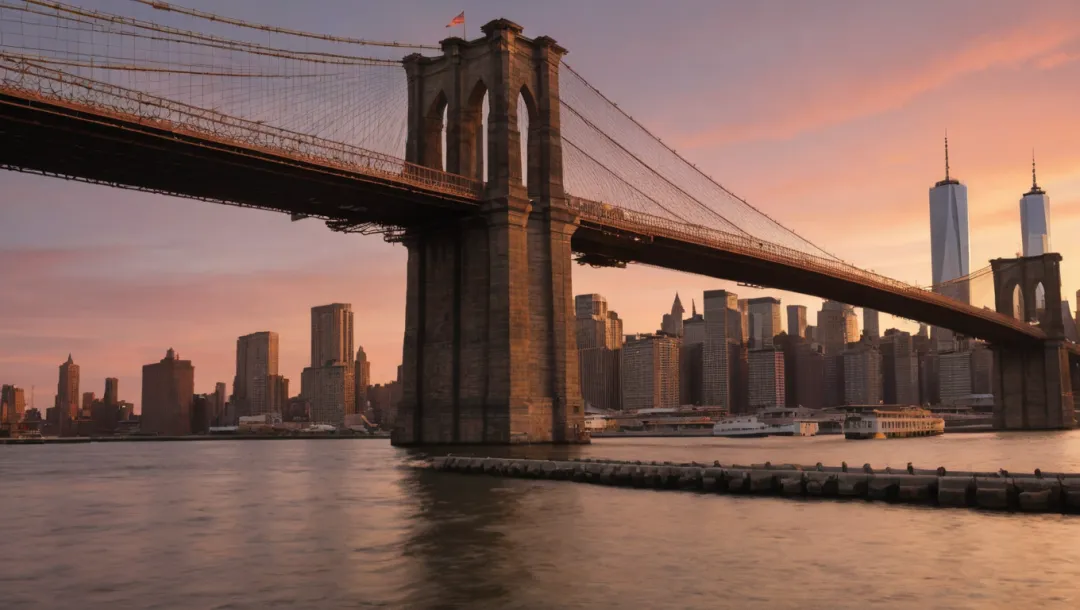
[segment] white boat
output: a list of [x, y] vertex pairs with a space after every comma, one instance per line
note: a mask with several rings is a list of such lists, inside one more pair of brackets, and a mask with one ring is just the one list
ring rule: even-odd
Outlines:
[[943, 419], [934, 415], [928, 410], [916, 407], [904, 407], [897, 409], [872, 409], [849, 413], [844, 422], [844, 434], [846, 439], [871, 439], [900, 438], [941, 435], [945, 430], [945, 423]]
[[713, 436], [720, 437], [759, 438], [769, 436], [769, 430], [770, 426], [762, 422], [754, 415], [746, 415], [744, 416], [736, 416], [724, 418], [716, 422], [713, 427]]
[[757, 438], [769, 436], [815, 436], [818, 429], [818, 423], [810, 421], [795, 420], [784, 423], [772, 424], [761, 421], [756, 415], [745, 415], [725, 418], [715, 423], [713, 427], [713, 436], [722, 437], [734, 437]]

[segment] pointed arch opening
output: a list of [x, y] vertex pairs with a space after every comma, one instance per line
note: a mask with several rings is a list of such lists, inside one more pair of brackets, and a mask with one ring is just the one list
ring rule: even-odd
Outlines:
[[1015, 284], [1012, 293], [1012, 313], [1015, 318], [1022, 321], [1026, 321], [1026, 318], [1024, 310], [1024, 302], [1023, 293], [1019, 284]]
[[422, 157], [422, 165], [436, 169], [446, 170], [446, 133], [448, 100], [444, 92], [440, 91], [433, 101], [425, 116]]
[[489, 100], [488, 89], [483, 80], [478, 79], [470, 91], [463, 109], [460, 160], [460, 174], [487, 183], [488, 177], [487, 156]]
[[1034, 292], [1035, 311], [1031, 321], [1043, 322], [1046, 311], [1046, 289], [1041, 281], [1036, 284]]
[[517, 108], [517, 115], [518, 129], [521, 140], [521, 183], [526, 186], [529, 198], [535, 199], [540, 197], [540, 138], [539, 134], [540, 122], [535, 99], [527, 84], [523, 84], [518, 93]]

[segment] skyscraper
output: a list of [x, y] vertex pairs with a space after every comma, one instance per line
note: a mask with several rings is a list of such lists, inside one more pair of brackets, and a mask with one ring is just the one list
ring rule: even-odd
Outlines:
[[871, 309], [863, 308], [863, 318], [864, 334], [872, 340], [880, 339], [879, 320], [879, 315], [878, 311]]
[[311, 368], [332, 364], [352, 363], [354, 351], [353, 340], [353, 314], [350, 303], [336, 303], [328, 305], [313, 307], [311, 311]]
[[[967, 282], [959, 282], [943, 286], [948, 281], [967, 276], [969, 272], [968, 207], [966, 186], [951, 177], [949, 171], [948, 142], [945, 138], [945, 177], [929, 190], [929, 203], [931, 236], [932, 282], [934, 291], [966, 303], [970, 303], [970, 288]], [[942, 349], [949, 349], [954, 340], [952, 331], [935, 327], [932, 332], [932, 340]]]
[[236, 362], [232, 401], [237, 416], [248, 416], [279, 412], [285, 405], [278, 394], [282, 381], [279, 377], [279, 338], [276, 332], [264, 331], [239, 337], [237, 341]]
[[1022, 196], [1019, 204], [1022, 236], [1022, 248], [1023, 256], [1037, 256], [1050, 252], [1050, 215], [1048, 195], [1037, 185], [1034, 155], [1032, 161], [1032, 185], [1030, 190]]
[[360, 345], [357, 350], [354, 368], [354, 398], [355, 406], [352, 412], [358, 414], [364, 414], [368, 406], [367, 389], [370, 384], [370, 362], [366, 359], [366, 354]]
[[882, 402], [881, 356], [877, 348], [869, 342], [861, 342], [850, 346], [843, 354], [844, 403], [851, 405], [876, 405]]
[[671, 408], [679, 406], [679, 342], [676, 338], [664, 335], [639, 335], [633, 340], [627, 342], [621, 350], [620, 372], [621, 370], [622, 405], [624, 409]]
[[678, 293], [676, 293], [675, 298], [670, 313], [663, 316], [661, 330], [665, 334], [675, 337], [681, 337], [683, 334], [683, 315], [685, 311], [681, 303]]
[[883, 399], [886, 404], [913, 405], [919, 404], [919, 367], [917, 354], [914, 350], [912, 337], [909, 333], [889, 328], [880, 342], [880, 347], [882, 367]]
[[61, 433], [66, 430], [69, 421], [78, 417], [80, 408], [79, 399], [80, 369], [78, 365], [74, 363], [70, 353], [67, 361], [59, 366], [59, 378], [56, 405], [60, 419], [58, 423]]
[[0, 424], [14, 424], [20, 422], [23, 418], [26, 406], [24, 389], [12, 385], [4, 385], [0, 390]]
[[848, 338], [847, 318], [845, 314], [846, 306], [836, 301], [825, 301], [818, 313], [818, 323], [816, 327], [816, 338], [823, 348], [826, 355], [841, 353], [845, 349], [847, 342], [856, 340]]
[[785, 406], [785, 371], [784, 352], [770, 346], [762, 349], [750, 349], [749, 354], [749, 383], [748, 394], [749, 408], [754, 409], [780, 407]]
[[[732, 409], [732, 370], [730, 358], [732, 344], [742, 346], [741, 316], [737, 295], [723, 290], [711, 290], [704, 293], [705, 338], [703, 346], [702, 403], [708, 405]], [[623, 375], [630, 374], [624, 368]]]
[[194, 368], [191, 361], [181, 360], [171, 347], [160, 362], [143, 366], [140, 430], [144, 432], [166, 436], [177, 436], [191, 434], [192, 404], [194, 396]]
[[615, 311], [609, 311], [606, 299], [598, 294], [575, 295], [575, 323], [578, 349], [583, 349], [597, 347], [605, 347], [609, 349], [618, 349], [622, 344], [622, 322]]
[[118, 389], [118, 378], [106, 378], [105, 383], [105, 390], [103, 400], [104, 404], [111, 406], [115, 406], [119, 404]]
[[807, 308], [802, 305], [787, 305], [787, 334], [796, 337], [806, 338], [807, 320]]
[[773, 339], [781, 330], [781, 300], [771, 297], [761, 297], [748, 300], [748, 316], [752, 321], [749, 325], [749, 341], [751, 349], [759, 349], [773, 344]]

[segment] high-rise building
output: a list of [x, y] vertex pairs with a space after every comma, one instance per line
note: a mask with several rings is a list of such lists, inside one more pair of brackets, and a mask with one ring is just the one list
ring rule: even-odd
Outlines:
[[575, 295], [575, 320], [578, 349], [583, 349], [597, 347], [605, 347], [609, 349], [619, 349], [622, 344], [622, 322], [618, 317], [617, 313], [609, 310], [606, 299], [598, 294]]
[[793, 368], [785, 366], [785, 375], [794, 377], [793, 382], [790, 386], [794, 392], [793, 401], [790, 396], [787, 402], [789, 406], [800, 406], [817, 409], [825, 407], [825, 357], [818, 344], [803, 341], [795, 345], [793, 357]]
[[946, 405], [953, 404], [960, 399], [972, 394], [972, 352], [967, 350], [956, 350], [939, 354], [940, 402]]
[[370, 364], [361, 345], [357, 350], [354, 368], [354, 396], [355, 408], [350, 412], [358, 414], [364, 414], [368, 406], [368, 388], [371, 384], [370, 375]]
[[616, 350], [621, 348], [623, 344], [623, 322], [615, 311], [609, 310], [607, 313], [607, 327], [605, 339], [607, 348]]
[[[702, 401], [704, 405], [725, 407], [731, 411], [732, 405], [731, 383], [732, 373], [730, 354], [732, 344], [742, 345], [741, 315], [738, 308], [737, 296], [724, 290], [712, 290], [704, 292], [704, 301], [705, 335], [703, 344]], [[624, 368], [624, 376], [630, 373]]]
[[352, 364], [354, 351], [353, 340], [353, 314], [350, 303], [335, 303], [328, 305], [313, 307], [311, 311], [311, 367], [340, 364]]
[[740, 331], [741, 342], [748, 342], [750, 337], [749, 316], [749, 299], [736, 299], [736, 308], [739, 313]]
[[1020, 204], [1020, 214], [1022, 237], [1022, 248], [1023, 256], [1037, 256], [1050, 252], [1050, 221], [1049, 196], [1037, 185], [1034, 154], [1032, 160], [1032, 185], [1030, 190], [1021, 197]]
[[677, 292], [670, 313], [663, 316], [661, 328], [661, 332], [670, 336], [677, 337], [683, 336], [683, 315], [685, 311], [681, 303], [678, 293]]
[[117, 378], [106, 378], [105, 383], [105, 388], [103, 400], [104, 404], [112, 406], [119, 405], [118, 384], [119, 382]]
[[806, 329], [807, 331], [807, 308], [802, 305], [787, 305], [787, 335], [803, 338], [807, 338]]
[[355, 399], [353, 393], [355, 389], [353, 364], [340, 363], [318, 367], [308, 367], [303, 370], [301, 379], [302, 397], [309, 403], [310, 419], [313, 423], [340, 426], [344, 424], [346, 414], [355, 407]]
[[818, 327], [815, 325], [807, 325], [805, 331], [804, 337], [811, 343], [820, 343], [820, 339], [818, 337]]
[[871, 309], [863, 308], [863, 318], [864, 334], [872, 340], [876, 340], [880, 338], [879, 319], [879, 315], [878, 311]]
[[843, 313], [845, 336], [846, 343], [857, 342], [860, 338], [858, 319], [853, 306], [845, 305]]
[[194, 394], [194, 368], [191, 361], [181, 360], [171, 347], [160, 362], [143, 366], [140, 428], [142, 432], [166, 436], [178, 436], [190, 434], [192, 423], [192, 405]]
[[919, 364], [910, 333], [889, 328], [880, 342], [883, 388], [883, 399], [886, 404], [913, 405], [919, 404]]
[[225, 421], [226, 406], [227, 400], [227, 390], [226, 383], [218, 381], [215, 385], [215, 391], [213, 395], [213, 401], [211, 415], [211, 424], [217, 426], [221, 426], [233, 423]]
[[762, 349], [749, 349], [749, 373], [748, 402], [751, 409], [779, 407], [785, 406], [785, 371], [784, 352], [770, 346]]
[[[950, 177], [947, 136], [945, 142], [945, 177], [929, 190], [929, 203], [931, 236], [932, 282], [934, 291], [966, 303], [970, 303], [970, 288], [967, 282], [944, 283], [969, 275], [969, 245], [967, 187]], [[952, 348], [954, 332], [934, 326], [931, 334], [937, 350], [941, 351]]]
[[620, 364], [622, 397], [622, 405], [624, 409], [633, 410], [651, 408], [673, 408], [679, 406], [679, 339], [664, 335], [639, 335], [622, 347]]
[[280, 388], [279, 369], [279, 338], [276, 332], [264, 331], [239, 337], [237, 341], [236, 362], [236, 374], [234, 378], [232, 402], [237, 416], [249, 416], [270, 413], [280, 413], [285, 404], [274, 390]]
[[586, 406], [603, 410], [616, 410], [621, 408], [620, 349], [609, 349], [602, 346], [582, 349], [578, 351], [581, 394]]
[[26, 408], [25, 393], [23, 389], [12, 385], [4, 385], [0, 390], [0, 424], [14, 424], [19, 423], [23, 419]]
[[882, 391], [881, 358], [879, 350], [871, 342], [860, 342], [851, 344], [843, 355], [844, 403], [850, 405], [876, 405], [882, 403]]
[[994, 361], [992, 352], [984, 342], [974, 342], [971, 346], [972, 394], [993, 394], [993, 371]]
[[80, 369], [78, 365], [74, 363], [70, 353], [67, 361], [59, 366], [59, 379], [56, 400], [56, 412], [59, 416], [58, 427], [61, 434], [66, 434], [71, 420], [78, 418], [80, 407], [79, 399]]
[[82, 394], [81, 407], [79, 415], [80, 417], [87, 418], [91, 416], [91, 411], [97, 395], [93, 392], [83, 392]]
[[690, 318], [685, 320], [683, 326], [684, 336], [683, 334], [684, 344], [703, 344], [705, 341], [705, 320], [703, 315], [699, 314], [696, 310], [696, 303], [692, 301], [692, 314]]
[[757, 349], [773, 345], [773, 338], [782, 331], [781, 300], [771, 297], [761, 297], [748, 300], [748, 314], [752, 321], [749, 325], [749, 341], [751, 349]]
[[816, 339], [821, 344], [826, 355], [842, 353], [848, 342], [856, 340], [853, 338], [849, 339], [845, 305], [835, 301], [825, 301], [817, 315]]
[[[679, 401], [681, 405], [702, 405], [702, 389], [703, 355], [704, 343], [700, 341], [688, 344], [684, 339], [679, 352]], [[688, 331], [690, 326], [685, 327]]]

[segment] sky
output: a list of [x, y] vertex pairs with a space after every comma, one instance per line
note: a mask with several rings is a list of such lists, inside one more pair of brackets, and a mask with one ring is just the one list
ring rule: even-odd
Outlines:
[[[912, 283], [930, 284], [929, 188], [944, 175], [942, 137], [948, 129], [952, 175], [968, 186], [972, 271], [994, 258], [1014, 256], [1020, 247], [1018, 199], [1030, 187], [1032, 149], [1038, 158], [1038, 182], [1051, 196], [1051, 247], [1063, 255], [1063, 296], [1080, 289], [1080, 180], [1080, 3], [1043, 1], [786, 2], [581, 0], [358, 3], [351, 0], [315, 0], [303, 3], [268, 0], [185, 0], [185, 6], [297, 29], [372, 39], [435, 43], [449, 33], [444, 24], [464, 8], [470, 38], [490, 19], [504, 16], [524, 26], [526, 36], [550, 35], [569, 50], [567, 63], [696, 166], [768, 214], [851, 263]], [[280, 368], [295, 395], [309, 354], [310, 307], [331, 302], [351, 302], [355, 315], [355, 342], [369, 354], [373, 383], [393, 380], [402, 355], [406, 250], [379, 237], [336, 234], [317, 221], [292, 222], [283, 215], [5, 172], [0, 177], [0, 381], [34, 389], [38, 408], [52, 405], [59, 365], [71, 354], [81, 368], [82, 390], [103, 394], [105, 377], [119, 376], [121, 398], [139, 404], [141, 366], [161, 359], [170, 346], [195, 364], [196, 392], [209, 392], [218, 380], [233, 384], [236, 336], [269, 329], [280, 334]], [[626, 333], [654, 331], [678, 291], [687, 309], [707, 289], [730, 288], [742, 297], [776, 295], [786, 304], [807, 304], [812, 325], [821, 300], [772, 290], [756, 290], [666, 270], [633, 266], [624, 270], [574, 267], [574, 293], [601, 293], [624, 320]], [[154, 18], [153, 12], [124, 0], [78, 0], [78, 5]], [[976, 304], [990, 303], [990, 287], [973, 288]], [[883, 315], [882, 328], [912, 325]]]

